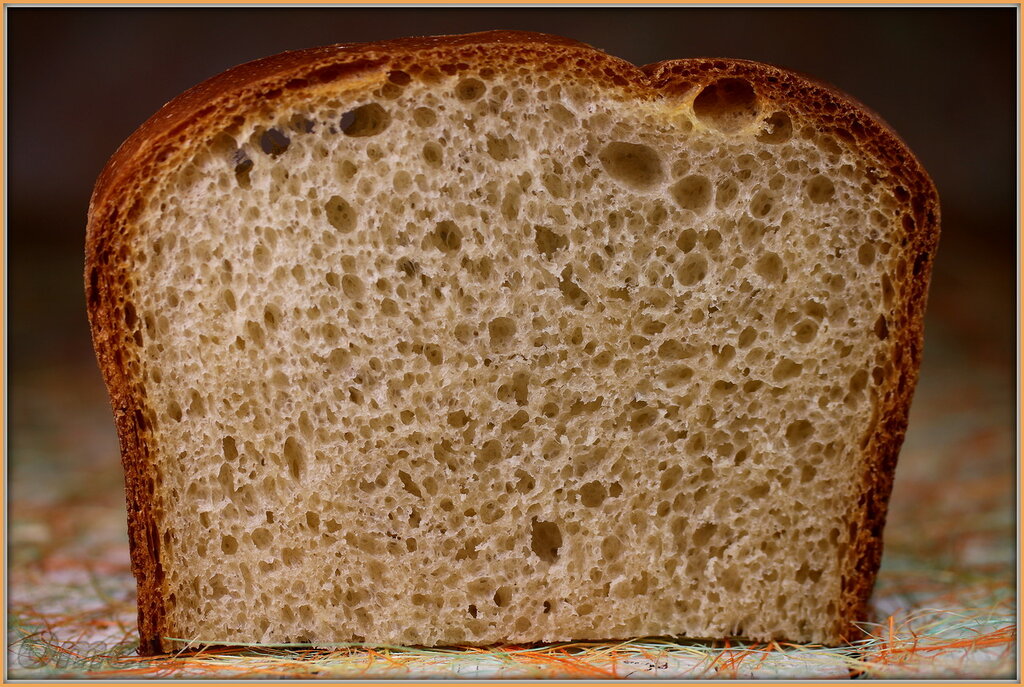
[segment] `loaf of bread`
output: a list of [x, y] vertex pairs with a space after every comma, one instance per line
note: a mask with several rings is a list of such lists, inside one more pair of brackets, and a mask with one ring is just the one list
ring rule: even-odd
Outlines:
[[125, 142], [99, 177], [89, 212], [85, 287], [95, 348], [112, 400], [125, 472], [133, 566], [138, 582], [141, 652], [151, 653], [195, 643], [444, 644], [620, 639], [648, 635], [835, 643], [856, 637], [878, 567], [886, 506], [921, 355], [923, 310], [939, 225], [934, 185], [904, 144], [874, 113], [823, 84], [775, 67], [740, 60], [683, 58], [639, 68], [574, 41], [534, 34], [494, 32], [289, 52], [232, 69], [175, 98]]

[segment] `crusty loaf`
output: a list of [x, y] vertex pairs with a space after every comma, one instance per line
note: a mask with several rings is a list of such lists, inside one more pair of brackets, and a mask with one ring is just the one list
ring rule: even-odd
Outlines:
[[875, 115], [831, 88], [778, 68], [739, 60], [680, 59], [639, 68], [573, 41], [534, 34], [496, 32], [305, 50], [241, 65], [188, 91], [151, 118], [118, 150], [98, 180], [89, 213], [86, 284], [94, 343], [112, 400], [125, 471], [133, 565], [138, 580], [141, 651], [151, 653], [192, 642], [475, 644], [672, 635], [838, 643], [854, 636], [877, 572], [886, 505], [921, 354], [923, 310], [938, 230], [938, 200], [932, 183], [908, 149]]

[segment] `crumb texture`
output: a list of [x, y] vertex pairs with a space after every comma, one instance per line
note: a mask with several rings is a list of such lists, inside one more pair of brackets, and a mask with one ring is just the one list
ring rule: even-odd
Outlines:
[[853, 148], [760, 96], [744, 79], [728, 77], [678, 100], [605, 98], [594, 83], [550, 77], [540, 70], [469, 70], [429, 78], [394, 70], [370, 86], [277, 105], [202, 143], [141, 208], [132, 254], [133, 300], [122, 307], [149, 406], [161, 513], [157, 516], [169, 625], [179, 635], [208, 641], [432, 644], [618, 638], [649, 634], [833, 642], [840, 623], [838, 603], [865, 447], [878, 419], [880, 385], [893, 378], [891, 329], [902, 313], [904, 203]]

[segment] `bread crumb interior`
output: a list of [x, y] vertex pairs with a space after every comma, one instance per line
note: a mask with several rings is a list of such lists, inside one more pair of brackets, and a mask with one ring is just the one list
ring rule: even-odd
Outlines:
[[375, 85], [268, 112], [203, 144], [142, 210], [127, 321], [141, 360], [153, 428], [160, 508], [157, 518], [171, 627], [202, 641], [426, 644], [604, 639], [651, 635], [830, 641], [837, 627], [840, 578], [852, 533], [846, 523], [860, 484], [860, 454], [877, 421], [878, 385], [892, 374], [889, 334], [902, 281], [900, 206], [854, 149], [760, 98], [743, 79], [728, 79], [678, 99], [635, 100], [595, 94], [596, 86], [525, 70], [496, 74], [488, 70], [424, 79], [395, 71]]

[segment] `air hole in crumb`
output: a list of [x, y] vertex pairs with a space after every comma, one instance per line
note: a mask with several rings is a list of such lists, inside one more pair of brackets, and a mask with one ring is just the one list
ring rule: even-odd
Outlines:
[[513, 139], [509, 136], [502, 137], [488, 136], [487, 141], [486, 148], [488, 155], [496, 161], [505, 161], [513, 158]]
[[606, 561], [612, 561], [619, 557], [624, 548], [622, 542], [613, 535], [603, 538], [600, 548], [602, 557]]
[[328, 200], [325, 205], [325, 211], [328, 222], [336, 229], [344, 233], [350, 232], [356, 227], [357, 221], [357, 214], [354, 208], [344, 199], [339, 196], [335, 195]]
[[748, 125], [756, 118], [758, 106], [756, 93], [749, 82], [741, 78], [727, 77], [705, 86], [693, 101], [693, 110], [697, 117], [706, 125], [727, 133], [734, 132]]
[[806, 185], [806, 192], [811, 201], [815, 203], [826, 203], [833, 199], [835, 192], [835, 187], [833, 182], [827, 177], [823, 175], [817, 175], [809, 180]]
[[775, 381], [786, 381], [800, 375], [802, 370], [802, 365], [784, 357], [779, 363], [777, 363], [773, 370], [772, 376]]
[[357, 276], [350, 274], [345, 274], [340, 281], [342, 290], [346, 296], [352, 299], [358, 298], [364, 294], [365, 288], [362, 282]]
[[423, 353], [426, 358], [431, 365], [438, 365], [443, 362], [444, 356], [441, 347], [436, 344], [428, 344], [424, 346]]
[[555, 198], [568, 198], [569, 191], [565, 180], [559, 170], [558, 173], [550, 172], [543, 174], [541, 180], [546, 190]]
[[496, 503], [492, 501], [487, 501], [481, 508], [481, 520], [486, 524], [492, 524], [501, 518], [504, 514], [504, 510]]
[[536, 480], [528, 473], [521, 470], [516, 470], [516, 475], [518, 478], [515, 488], [519, 493], [526, 494], [532, 492], [536, 485]]
[[522, 406], [527, 405], [529, 397], [529, 391], [530, 375], [526, 372], [518, 372], [513, 375], [512, 384], [512, 388], [513, 396], [517, 405]]
[[492, 439], [484, 443], [478, 453], [479, 460], [482, 466], [485, 466], [496, 463], [500, 460], [502, 456], [501, 443], [497, 440]]
[[751, 215], [756, 218], [765, 218], [771, 211], [774, 204], [774, 199], [771, 193], [764, 190], [760, 190], [754, 195], [749, 204]]
[[584, 506], [589, 507], [597, 507], [601, 505], [607, 496], [606, 488], [600, 481], [592, 481], [583, 485], [580, 489], [580, 498]]
[[677, 465], [673, 465], [666, 470], [662, 475], [660, 481], [660, 488], [663, 490], [669, 490], [678, 484], [683, 474], [683, 470], [681, 466]]
[[649, 189], [661, 181], [664, 175], [661, 160], [657, 152], [648, 146], [623, 142], [614, 142], [607, 145], [598, 156], [606, 172], [615, 180], [631, 188], [639, 190]]
[[419, 273], [420, 268], [417, 262], [407, 257], [403, 257], [398, 260], [397, 264], [397, 268], [408, 277], [414, 277]]
[[757, 336], [757, 332], [753, 327], [747, 326], [741, 331], [736, 344], [741, 348], [746, 348], [756, 340]]
[[784, 143], [791, 138], [793, 129], [791, 120], [788, 114], [780, 111], [772, 114], [764, 121], [764, 129], [757, 136], [757, 140], [763, 143], [774, 144], [779, 144]]
[[232, 436], [227, 436], [222, 439], [222, 449], [225, 459], [229, 461], [233, 461], [238, 457], [238, 453], [235, 438]]
[[272, 128], [265, 131], [260, 137], [259, 141], [261, 150], [265, 153], [273, 157], [277, 157], [286, 151], [290, 144], [290, 140], [284, 133], [277, 129]]
[[473, 101], [478, 99], [484, 94], [486, 87], [483, 82], [475, 78], [465, 78], [458, 82], [455, 88], [455, 94], [457, 99], [467, 102]]
[[443, 150], [439, 144], [435, 142], [428, 142], [423, 146], [422, 153], [423, 158], [428, 165], [435, 168], [440, 167], [443, 161]]
[[889, 331], [885, 315], [879, 315], [879, 316], [874, 325], [874, 331], [876, 335], [880, 340], [884, 340], [888, 338], [888, 333]]
[[772, 282], [780, 282], [784, 280], [785, 274], [785, 268], [782, 259], [776, 253], [770, 252], [758, 258], [755, 264], [755, 270], [758, 275], [767, 281]]
[[559, 283], [559, 289], [573, 307], [577, 309], [583, 309], [589, 302], [589, 295], [572, 280], [572, 266], [566, 266], [561, 273]]
[[863, 266], [869, 266], [873, 264], [875, 257], [875, 250], [874, 245], [868, 242], [861, 245], [858, 250], [858, 262]]
[[411, 82], [411, 77], [408, 73], [400, 70], [394, 70], [389, 72], [388, 76], [388, 80], [393, 83], [402, 86], [403, 86]]
[[856, 392], [862, 391], [866, 388], [869, 376], [867, 370], [862, 369], [859, 370], [851, 377], [849, 386], [851, 391]]
[[543, 561], [551, 563], [556, 561], [563, 542], [560, 529], [556, 523], [538, 520], [535, 516], [532, 520], [531, 539], [531, 550]]
[[707, 276], [708, 270], [708, 264], [706, 258], [702, 255], [698, 253], [688, 255], [684, 260], [676, 272], [676, 279], [684, 286], [692, 286], [700, 282]]
[[239, 187], [247, 189], [251, 187], [250, 173], [254, 166], [253, 162], [248, 156], [244, 150], [240, 149], [234, 153], [232, 161], [234, 174]]
[[676, 241], [677, 248], [684, 252], [689, 252], [694, 249], [697, 243], [697, 232], [693, 229], [684, 229], [679, 235]]
[[737, 384], [724, 380], [718, 380], [712, 385], [711, 392], [713, 398], [722, 398], [733, 393], [737, 387]]
[[283, 453], [291, 477], [296, 480], [300, 479], [303, 473], [305, 462], [305, 456], [302, 448], [298, 441], [293, 437], [288, 437], [284, 444]]
[[438, 223], [432, 235], [434, 247], [439, 250], [445, 253], [451, 253], [460, 249], [462, 244], [462, 232], [454, 222], [449, 220], [446, 220]]
[[816, 338], [818, 330], [818, 324], [812, 320], [808, 319], [800, 322], [796, 325], [793, 331], [794, 338], [800, 343], [810, 343]]
[[499, 317], [492, 320], [488, 323], [488, 331], [492, 345], [497, 348], [503, 347], [511, 341], [515, 334], [517, 329], [515, 321], [507, 317]]
[[547, 259], [551, 259], [554, 253], [568, 246], [570, 242], [566, 237], [547, 228], [540, 226], [535, 226], [535, 241], [538, 251], [542, 253]]
[[400, 470], [398, 474], [403, 486], [403, 489], [417, 498], [422, 498], [422, 493], [419, 488], [408, 473]]
[[223, 552], [228, 555], [234, 554], [238, 549], [238, 543], [234, 536], [228, 535], [223, 535], [221, 542], [221, 548]]
[[709, 206], [712, 196], [712, 186], [710, 180], [702, 175], [689, 175], [674, 184], [669, 188], [669, 192], [674, 201], [682, 208], [698, 213], [702, 212]]
[[331, 351], [326, 360], [333, 370], [338, 371], [342, 371], [346, 369], [350, 363], [351, 359], [350, 353], [346, 350], [342, 348], [336, 348]]
[[264, 322], [267, 326], [268, 329], [276, 329], [281, 319], [282, 315], [279, 309], [273, 305], [267, 305], [264, 310]]
[[673, 388], [690, 380], [693, 376], [694, 372], [690, 367], [683, 365], [678, 365], [669, 368], [660, 374], [660, 378], [663, 382], [666, 388]]
[[873, 381], [876, 385], [880, 385], [884, 381], [886, 376], [883, 368], [877, 366], [872, 369], [871, 376]]
[[511, 417], [506, 423], [505, 428], [510, 428], [516, 430], [520, 430], [529, 421], [530, 417], [529, 413], [525, 410], [520, 410]]
[[814, 433], [814, 428], [811, 422], [807, 420], [799, 420], [789, 424], [786, 429], [785, 436], [788, 443], [792, 446], [800, 445], [808, 440]]
[[300, 113], [294, 113], [289, 120], [289, 127], [294, 131], [298, 133], [311, 133], [315, 127], [315, 123], [304, 115]]
[[685, 344], [675, 339], [671, 339], [664, 342], [659, 346], [658, 353], [659, 357], [670, 360], [677, 360], [689, 357], [694, 354], [694, 347], [690, 344]]
[[502, 586], [496, 590], [493, 596], [493, 600], [496, 606], [501, 607], [507, 607], [511, 601], [512, 595], [512, 589], [508, 586]]
[[391, 100], [397, 99], [402, 93], [402, 88], [399, 86], [389, 81], [381, 86], [377, 91], [374, 91], [374, 95], [380, 97]]
[[261, 270], [267, 270], [270, 266], [272, 257], [271, 250], [266, 245], [258, 244], [253, 248], [252, 252], [253, 260], [257, 268]]
[[272, 534], [265, 528], [260, 527], [252, 531], [251, 538], [256, 547], [260, 549], [266, 549], [272, 542]]
[[658, 418], [658, 411], [653, 408], [644, 408], [634, 412], [630, 419], [629, 427], [632, 431], [637, 432], [651, 426]]
[[693, 541], [696, 546], [701, 547], [706, 546], [717, 530], [717, 525], [713, 523], [707, 523], [701, 526], [694, 532]]
[[447, 420], [449, 425], [456, 428], [464, 427], [471, 419], [462, 409], [448, 414]]
[[415, 123], [424, 128], [435, 125], [437, 119], [436, 114], [432, 109], [425, 107], [418, 107], [413, 112], [413, 118]]
[[384, 131], [390, 123], [390, 116], [382, 106], [376, 103], [369, 103], [344, 114], [341, 119], [341, 127], [344, 134], [353, 137], [364, 137], [376, 135]]
[[883, 273], [881, 280], [883, 304], [888, 308], [892, 306], [895, 295], [895, 289], [891, 279], [887, 273]]

